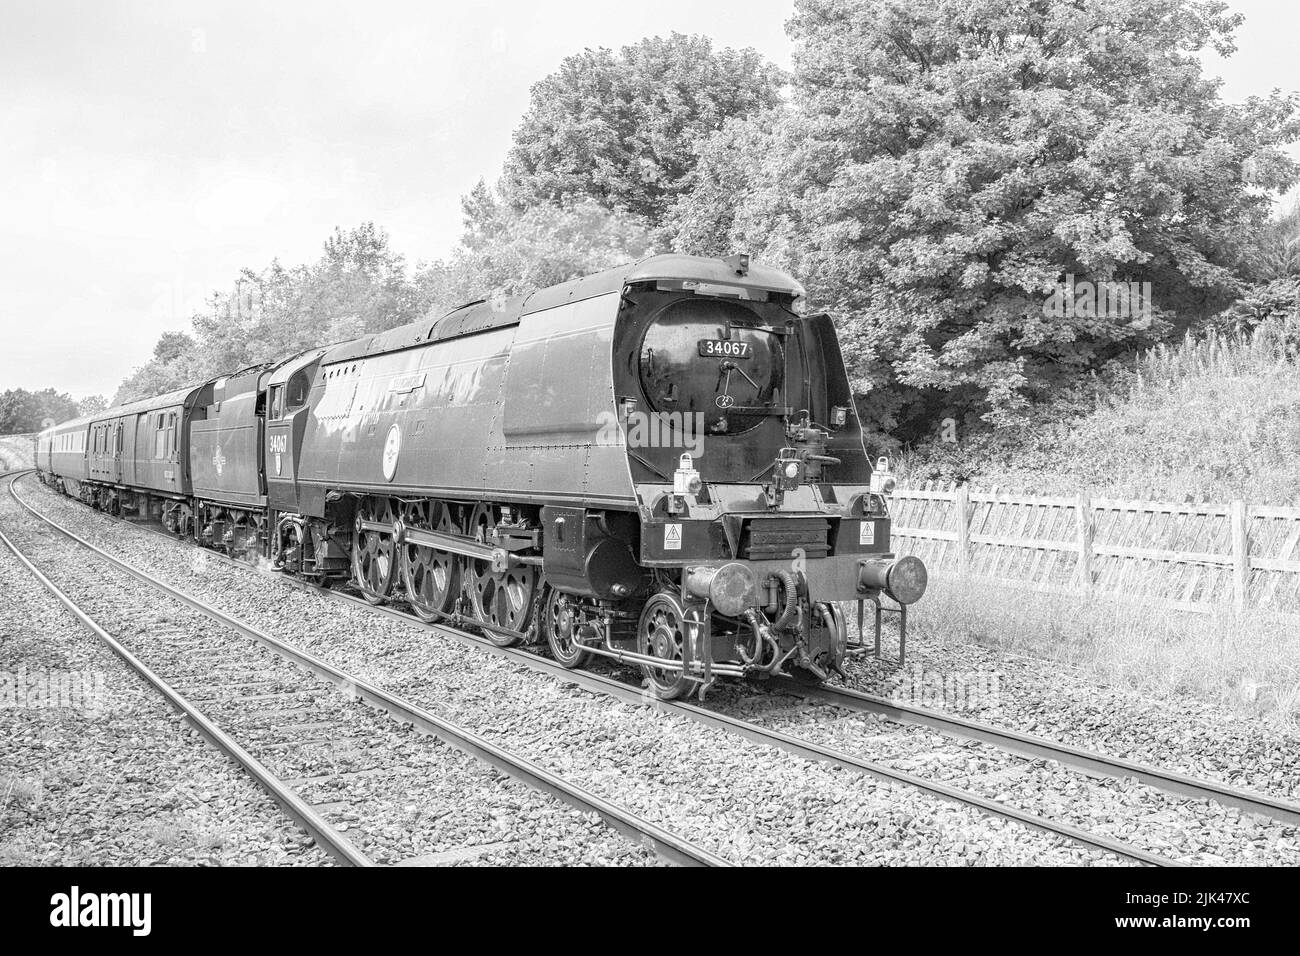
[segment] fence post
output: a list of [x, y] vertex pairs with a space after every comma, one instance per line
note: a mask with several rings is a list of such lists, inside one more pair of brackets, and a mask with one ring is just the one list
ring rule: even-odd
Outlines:
[[1233, 583], [1234, 603], [1238, 611], [1246, 607], [1250, 565], [1247, 510], [1244, 500], [1234, 499], [1230, 506], [1230, 519], [1233, 565]]
[[1090, 497], [1086, 491], [1078, 494], [1076, 505], [1076, 525], [1078, 537], [1078, 573], [1080, 584], [1085, 591], [1091, 591], [1093, 587], [1093, 547], [1094, 525]]
[[955, 511], [957, 522], [957, 541], [959, 572], [964, 576], [968, 574], [971, 555], [970, 540], [970, 496], [968, 484], [963, 482], [956, 488], [955, 505]]

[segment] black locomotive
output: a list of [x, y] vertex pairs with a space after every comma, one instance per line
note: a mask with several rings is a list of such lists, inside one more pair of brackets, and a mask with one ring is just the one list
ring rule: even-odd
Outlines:
[[175, 533], [325, 584], [350, 579], [372, 603], [402, 596], [423, 619], [478, 626], [495, 643], [546, 642], [557, 661], [571, 668], [598, 654], [641, 665], [654, 693], [669, 699], [723, 677], [802, 671], [824, 681], [851, 652], [841, 602], [874, 603], [877, 632], [886, 594], [902, 613], [925, 592], [926, 570], [918, 558], [891, 555], [887, 467], [873, 468], [866, 455], [836, 335], [830, 317], [795, 312], [803, 288], [789, 276], [734, 256], [723, 259], [663, 255], [514, 298], [474, 302], [435, 319], [311, 351], [49, 429], [37, 441], [42, 479], [102, 510], [160, 521]]

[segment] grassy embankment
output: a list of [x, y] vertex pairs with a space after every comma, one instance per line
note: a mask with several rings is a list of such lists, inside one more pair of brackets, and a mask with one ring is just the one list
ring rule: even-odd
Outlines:
[[[1047, 414], [1045, 426], [983, 442], [974, 450], [940, 450], [912, 455], [903, 462], [905, 481], [915, 484], [929, 478], [966, 478], [973, 487], [1049, 495], [1087, 490], [1095, 497], [1189, 501], [1243, 499], [1252, 504], [1300, 505], [1300, 321], [1265, 326], [1253, 336], [1193, 338], [1146, 353], [1131, 372], [1099, 391], [1092, 410], [1073, 415]], [[941, 567], [914, 617], [916, 638], [932, 645], [975, 644], [1059, 661], [1103, 681], [1151, 692], [1185, 694], [1292, 723], [1300, 723], [1300, 622], [1260, 612], [1195, 614], [1142, 603], [1140, 582], [1123, 599], [1028, 592], [957, 579]]]
[[34, 451], [33, 435], [8, 435], [0, 436], [0, 472], [4, 472], [24, 468], [32, 467]]

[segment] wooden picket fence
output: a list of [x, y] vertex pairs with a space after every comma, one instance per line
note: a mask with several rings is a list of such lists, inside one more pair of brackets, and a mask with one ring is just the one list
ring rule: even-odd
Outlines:
[[1251, 607], [1292, 614], [1300, 611], [1300, 508], [1253, 505], [1240, 500], [1224, 503], [1184, 503], [1096, 498], [1085, 495], [1054, 497], [971, 490], [967, 485], [927, 483], [919, 488], [898, 488], [892, 497], [894, 550], [918, 555], [940, 574], [946, 571], [1050, 591], [1105, 592], [1195, 611]]

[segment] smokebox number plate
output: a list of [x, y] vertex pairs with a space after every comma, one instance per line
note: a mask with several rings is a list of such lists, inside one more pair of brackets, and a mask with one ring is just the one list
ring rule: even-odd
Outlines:
[[698, 341], [699, 355], [707, 357], [742, 358], [747, 359], [753, 357], [750, 342], [741, 340], [705, 339]]

